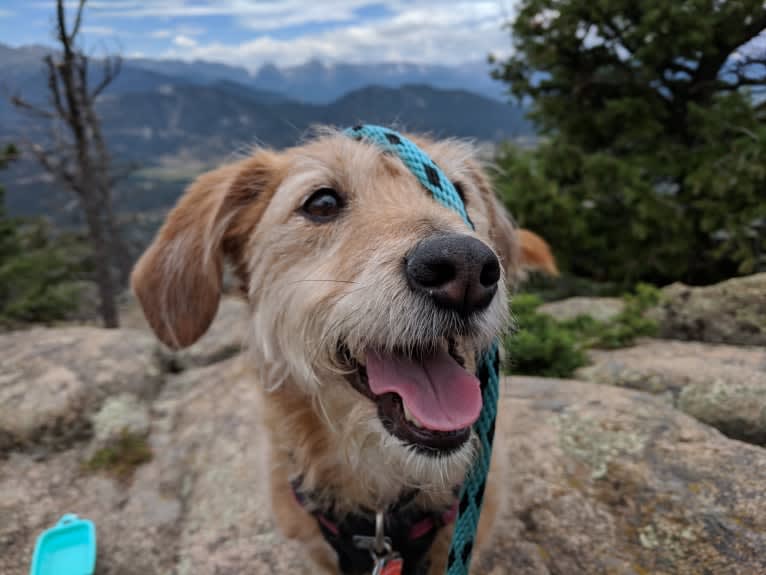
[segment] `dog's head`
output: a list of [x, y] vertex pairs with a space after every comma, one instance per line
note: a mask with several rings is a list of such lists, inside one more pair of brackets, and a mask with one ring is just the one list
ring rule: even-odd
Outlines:
[[481, 410], [479, 383], [473, 375], [475, 356], [497, 336], [507, 321], [506, 279], [516, 276], [520, 253], [514, 228], [493, 194], [468, 144], [416, 140], [451, 180], [462, 196], [475, 230], [471, 230], [454, 211], [439, 204], [402, 162], [374, 145], [336, 133], [328, 133], [304, 145], [283, 152], [257, 151], [251, 157], [201, 176], [183, 196], [133, 273], [133, 286], [151, 326], [163, 343], [176, 348], [191, 345], [203, 334], [215, 316], [221, 292], [224, 260], [232, 263], [251, 305], [252, 350], [266, 387], [293, 386], [311, 398], [322, 418], [342, 439], [346, 452], [363, 451], [388, 464], [400, 464], [415, 481], [419, 472], [433, 480], [427, 461], [439, 461], [441, 478], [448, 483], [464, 471], [471, 454], [471, 426]]

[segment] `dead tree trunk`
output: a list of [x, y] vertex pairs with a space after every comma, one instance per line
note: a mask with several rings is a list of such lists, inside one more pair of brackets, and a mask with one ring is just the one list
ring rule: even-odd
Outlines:
[[116, 297], [120, 281], [115, 276], [115, 267], [124, 276], [125, 261], [113, 211], [111, 193], [112, 183], [111, 162], [95, 109], [96, 99], [120, 72], [120, 57], [107, 57], [102, 60], [102, 74], [98, 83], [91, 83], [89, 77], [89, 58], [77, 43], [86, 0], [80, 0], [71, 27], [67, 22], [64, 0], [56, 0], [56, 36], [62, 51], [58, 54], [51, 54], [45, 57], [50, 106], [48, 110], [19, 97], [12, 98], [15, 105], [31, 114], [48, 120], [51, 126], [52, 146], [49, 150], [36, 145], [31, 149], [38, 161], [57, 181], [76, 195], [87, 224], [89, 237], [95, 258], [96, 272], [95, 276], [100, 298], [100, 310], [105, 327], [118, 327], [118, 315]]
[[115, 327], [119, 326], [118, 312], [115, 295], [117, 290], [115, 284], [115, 280], [111, 263], [113, 259], [112, 241], [109, 235], [103, 214], [103, 206], [99, 205], [98, 198], [87, 199], [83, 208], [88, 228], [94, 256], [96, 261], [96, 281], [98, 288], [100, 300], [100, 311], [105, 327]]

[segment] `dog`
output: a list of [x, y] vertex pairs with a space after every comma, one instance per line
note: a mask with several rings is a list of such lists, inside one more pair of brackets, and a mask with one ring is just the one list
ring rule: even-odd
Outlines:
[[[444, 573], [459, 490], [478, 448], [471, 426], [481, 408], [481, 393], [475, 376], [475, 356], [495, 339], [509, 322], [507, 290], [526, 269], [556, 270], [545, 241], [526, 246], [493, 191], [469, 144], [410, 136], [455, 184], [475, 229], [470, 230], [458, 214], [438, 203], [398, 158], [371, 144], [328, 129], [302, 145], [280, 152], [263, 149], [199, 177], [185, 192], [132, 273], [132, 287], [155, 334], [172, 349], [192, 345], [214, 320], [221, 295], [224, 263], [229, 261], [249, 303], [249, 359], [263, 395], [263, 417], [270, 434], [270, 485], [274, 519], [285, 536], [300, 541], [317, 573], [366, 573], [373, 567], [369, 552], [357, 545], [354, 535], [371, 535], [378, 512], [405, 574]], [[498, 505], [498, 479], [502, 473], [499, 448], [492, 463], [476, 544], [485, 543]]]

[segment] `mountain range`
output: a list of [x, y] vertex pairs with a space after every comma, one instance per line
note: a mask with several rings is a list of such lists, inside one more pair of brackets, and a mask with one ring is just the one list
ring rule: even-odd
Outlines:
[[445, 89], [461, 89], [499, 100], [504, 99], [505, 87], [491, 78], [489, 65], [485, 62], [474, 62], [453, 66], [427, 65], [408, 63], [378, 63], [364, 64], [340, 63], [328, 64], [314, 59], [298, 66], [279, 67], [272, 63], [266, 64], [253, 74], [244, 68], [202, 61], [190, 62], [175, 60], [130, 59], [130, 66], [185, 81], [203, 84], [226, 80], [268, 91], [277, 92], [290, 99], [304, 102], [321, 104], [331, 102], [350, 92], [369, 85], [377, 85], [394, 88], [412, 84], [422, 84]]
[[[97, 105], [110, 150], [117, 163], [135, 163], [143, 168], [133, 183], [145, 192], [132, 192], [126, 209], [153, 209], [173, 200], [194, 174], [192, 169], [178, 170], [179, 166], [194, 166], [197, 172], [236, 152], [257, 144], [283, 148], [300, 140], [314, 124], [345, 126], [362, 122], [392, 125], [411, 131], [428, 132], [437, 137], [460, 137], [492, 142], [531, 135], [532, 130], [521, 109], [481, 93], [459, 88], [461, 78], [470, 79], [470, 71], [463, 68], [387, 64], [379, 65], [342, 64], [331, 66], [315, 62], [284, 70], [268, 65], [253, 76], [243, 69], [216, 63], [126, 59], [115, 82], [102, 94]], [[48, 95], [41, 60], [49, 49], [36, 46], [13, 48], [0, 44], [0, 124], [3, 128], [3, 139], [45, 141], [45, 131], [11, 106], [6, 96], [20, 94], [31, 101], [44, 103]], [[30, 162], [21, 161], [2, 178], [6, 182], [8, 207], [12, 213], [31, 214], [50, 211], [51, 185]], [[492, 82], [487, 75], [484, 88]]]

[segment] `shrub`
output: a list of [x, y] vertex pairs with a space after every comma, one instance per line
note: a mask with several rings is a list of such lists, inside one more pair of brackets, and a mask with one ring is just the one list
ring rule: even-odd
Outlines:
[[511, 373], [557, 377], [568, 377], [578, 368], [586, 364], [586, 356], [571, 331], [549, 316], [537, 312], [537, 307], [543, 302], [539, 297], [528, 294], [520, 294], [513, 298], [512, 307], [516, 328], [516, 332], [506, 337], [505, 345], [510, 359]]
[[607, 282], [597, 282], [586, 278], [563, 274], [555, 278], [539, 273], [533, 273], [525, 280], [524, 287], [525, 293], [537, 294], [544, 302], [555, 301], [572, 297], [618, 297], [624, 292], [618, 284]]
[[634, 294], [627, 294], [623, 297], [625, 304], [623, 311], [614, 319], [601, 325], [597, 322], [590, 328], [597, 336], [591, 347], [610, 349], [631, 346], [636, 338], [651, 336], [656, 334], [658, 327], [655, 321], [645, 317], [645, 311], [658, 304], [660, 299], [660, 292], [654, 287], [647, 284], [639, 284]]
[[43, 221], [29, 224], [17, 223], [13, 237], [13, 247], [0, 257], [0, 324], [11, 325], [22, 322], [39, 322], [44, 323], [65, 319], [79, 307], [81, 280], [85, 276], [87, 251], [76, 237], [64, 234], [54, 237]]
[[657, 328], [656, 323], [644, 317], [647, 310], [659, 302], [660, 291], [648, 284], [639, 284], [634, 293], [624, 295], [625, 306], [622, 312], [612, 320], [604, 322], [598, 321], [588, 316], [579, 316], [571, 320], [559, 321], [536, 310], [543, 300], [534, 294], [519, 294], [512, 299], [512, 308], [517, 332], [506, 336], [505, 347], [510, 356], [510, 373], [554, 377], [569, 377], [580, 367], [587, 363], [587, 349], [592, 348], [617, 348], [632, 345], [637, 337], [655, 335]]
[[85, 470], [93, 472], [103, 472], [111, 475], [121, 482], [129, 482], [138, 467], [152, 459], [153, 454], [146, 437], [124, 431], [113, 444], [103, 447], [94, 453], [91, 459], [84, 464]]
[[[79, 304], [81, 282], [87, 270], [88, 251], [77, 237], [71, 234], [54, 234], [44, 220], [24, 221], [9, 217], [4, 210], [4, 191], [0, 187], [0, 326], [11, 326], [23, 322], [49, 322], [66, 318]], [[0, 170], [16, 155], [15, 149], [9, 148], [0, 154]]]

